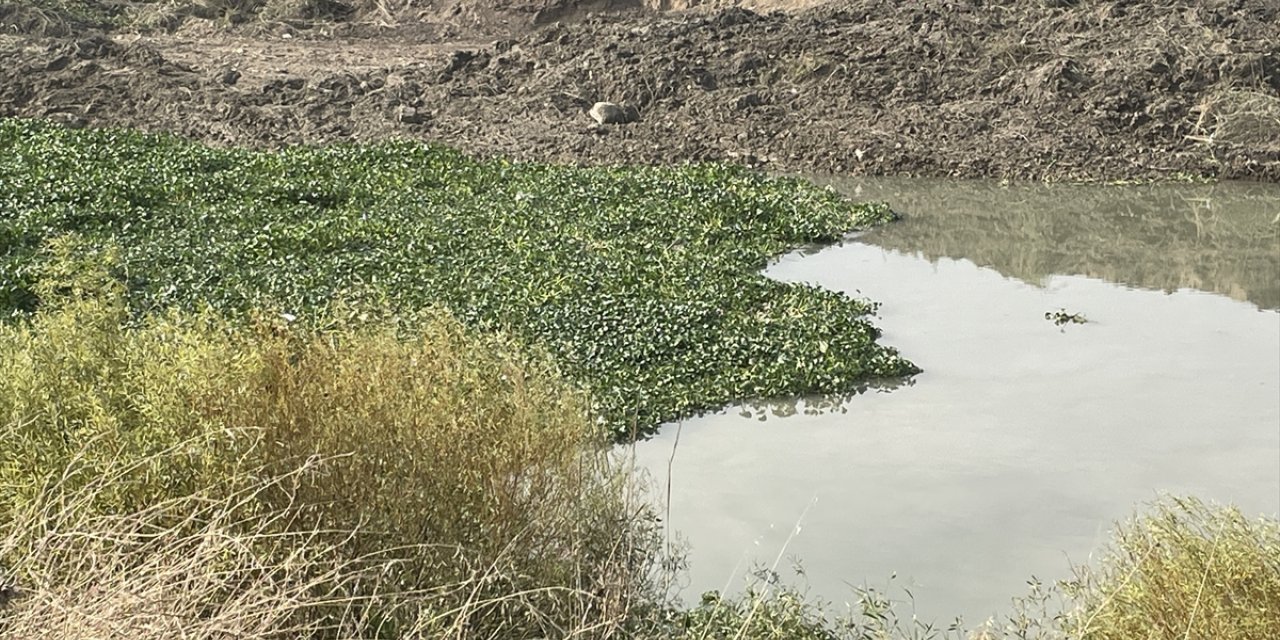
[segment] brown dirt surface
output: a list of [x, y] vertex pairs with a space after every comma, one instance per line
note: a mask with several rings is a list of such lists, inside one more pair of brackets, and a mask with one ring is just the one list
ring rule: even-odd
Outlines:
[[[397, 137], [439, 141], [479, 155], [502, 154], [516, 159], [594, 164], [728, 160], [780, 171], [1072, 180], [1156, 179], [1192, 175], [1280, 182], [1280, 0], [1046, 0], [1011, 3], [986, 0], [758, 0], [756, 12], [716, 0], [404, 0], [358, 4], [298, 2], [265, 17], [271, 0], [238, 21], [208, 9], [169, 10], [181, 19], [115, 21], [115, 31], [21, 27], [13, 16], [32, 16], [9, 1], [0, 5], [0, 21], [12, 35], [0, 36], [0, 116], [53, 117], [74, 126], [123, 126], [174, 133], [212, 143], [263, 146]], [[633, 104], [641, 115], [636, 123], [598, 126], [586, 114], [594, 101]]]

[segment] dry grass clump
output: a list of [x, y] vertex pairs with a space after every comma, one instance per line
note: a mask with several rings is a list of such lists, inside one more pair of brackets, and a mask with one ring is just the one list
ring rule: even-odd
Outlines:
[[[130, 465], [74, 489], [60, 482], [47, 486], [0, 528], [0, 640], [65, 639], [79, 638], [145, 640], [234, 638], [238, 640], [301, 638], [453, 638], [522, 636], [540, 624], [556, 630], [556, 637], [608, 635], [626, 620], [596, 604], [608, 589], [550, 584], [486, 596], [490, 583], [509, 584], [521, 577], [493, 571], [456, 582], [434, 580], [407, 588], [395, 566], [418, 563], [430, 544], [385, 549], [355, 557], [344, 543], [363, 533], [302, 527], [294, 510], [258, 511], [248, 507], [262, 503], [263, 492], [292, 492], [306, 477], [324, 473], [331, 460], [311, 459], [289, 473], [262, 479], [258, 485], [220, 498], [208, 492], [177, 497], [127, 513], [102, 513], [98, 494], [131, 475]], [[584, 603], [580, 617], [556, 618], [559, 611], [544, 608], [547, 593]], [[145, 460], [144, 464], [174, 464], [165, 458], [181, 454], [177, 448]], [[495, 611], [511, 617], [494, 621]]]
[[[371, 584], [369, 567], [344, 557], [340, 548], [320, 540], [314, 532], [281, 532], [271, 515], [244, 516], [244, 505], [258, 499], [251, 490], [219, 498], [200, 494], [178, 497], [125, 514], [103, 514], [97, 507], [101, 492], [126, 479], [131, 470], [124, 466], [111, 476], [99, 478], [74, 490], [58, 484], [47, 486], [38, 500], [22, 506], [1, 530], [0, 551], [13, 580], [9, 604], [0, 607], [0, 639], [128, 638], [138, 640], [169, 638], [274, 638], [358, 634], [371, 626], [362, 612], [389, 609], [398, 593], [359, 598], [363, 579]], [[263, 483], [261, 490], [297, 478], [284, 476]], [[148, 462], [164, 464], [167, 453]], [[315, 471], [304, 466], [295, 476]]]
[[[188, 588], [163, 581], [200, 570], [220, 572], [222, 563], [295, 597], [296, 583], [348, 593], [343, 564], [391, 554], [379, 567], [379, 588], [390, 594], [427, 593], [409, 620], [401, 610], [379, 612], [381, 626], [425, 625], [447, 635], [559, 635], [566, 629], [618, 619], [647, 583], [646, 512], [630, 503], [631, 479], [604, 460], [604, 434], [588, 421], [584, 397], [561, 381], [554, 366], [501, 337], [479, 338], [439, 313], [373, 321], [337, 319], [324, 329], [301, 329], [278, 317], [239, 327], [210, 314], [167, 314], [135, 320], [128, 316], [120, 286], [109, 270], [112, 254], [62, 241], [40, 290], [44, 307], [27, 321], [0, 327], [0, 521], [10, 542], [0, 564], [44, 569], [17, 571], [18, 584], [49, 582], [39, 593], [72, 593], [88, 602], [74, 571], [56, 569], [84, 552], [109, 564], [88, 571], [112, 571], [111, 558], [126, 558], [144, 568], [113, 569], [125, 583], [144, 573], [156, 582], [113, 586], [103, 598], [132, 597]], [[65, 544], [90, 544], [76, 537], [101, 538], [102, 549], [58, 552], [45, 562], [29, 528], [43, 518]], [[308, 567], [298, 578], [282, 568], [317, 551], [325, 560], [318, 575]], [[71, 515], [51, 510], [50, 486], [77, 500]], [[173, 608], [210, 598], [216, 581], [199, 585]], [[97, 601], [109, 610], [127, 606], [123, 600]], [[62, 576], [61, 586], [40, 571]]]
[[1196, 133], [1188, 137], [1193, 140], [1209, 144], [1220, 142], [1255, 145], [1280, 152], [1280, 97], [1263, 91], [1247, 89], [1229, 89], [1207, 97], [1196, 108], [1197, 119], [1193, 128]]
[[1216, 640], [1263, 640], [1280, 638], [1280, 520], [1245, 518], [1237, 508], [1212, 507], [1193, 499], [1169, 499], [1156, 505], [1151, 512], [1121, 527], [1098, 568], [1081, 570], [1076, 580], [1063, 586], [1078, 606], [1066, 627], [1071, 636], [1096, 640], [1185, 640], [1189, 638], [1212, 638]]

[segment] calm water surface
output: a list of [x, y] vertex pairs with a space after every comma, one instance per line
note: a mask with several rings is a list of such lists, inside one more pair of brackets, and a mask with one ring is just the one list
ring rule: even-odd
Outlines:
[[[871, 391], [841, 403], [822, 400], [756, 403], [672, 426], [635, 449], [636, 459], [664, 493], [670, 476], [670, 524], [690, 545], [689, 597], [709, 589], [739, 589], [752, 565], [777, 565], [784, 578], [798, 558], [811, 592], [839, 603], [851, 600], [853, 584], [910, 589], [922, 619], [977, 621], [1007, 610], [1010, 597], [1025, 594], [1027, 579], [1058, 580], [1107, 540], [1112, 523], [1167, 492], [1236, 504], [1249, 514], [1280, 514], [1280, 185], [1237, 185], [1140, 187], [1021, 186], [927, 181], [827, 181], [856, 198], [888, 201], [908, 219], [839, 246], [787, 255], [767, 271], [783, 281], [808, 282], [878, 301], [883, 339], [925, 369], [911, 384], [889, 392]], [[1089, 318], [1087, 324], [1058, 327], [1043, 316], [1060, 308]]]

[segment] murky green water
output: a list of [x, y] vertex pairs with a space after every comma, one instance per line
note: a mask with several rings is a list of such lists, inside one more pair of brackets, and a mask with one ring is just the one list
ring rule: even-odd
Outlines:
[[[836, 247], [786, 256], [768, 271], [780, 280], [809, 282], [879, 301], [883, 338], [926, 370], [912, 384], [889, 392], [870, 392], [821, 412], [806, 402], [759, 403], [673, 426], [636, 448], [637, 460], [663, 487], [671, 477], [670, 523], [691, 544], [689, 593], [739, 587], [752, 564], [775, 565], [784, 573], [799, 558], [813, 592], [838, 602], [848, 601], [855, 585], [909, 587], [922, 618], [943, 621], [960, 614], [973, 623], [1003, 610], [1033, 575], [1049, 581], [1067, 576], [1069, 563], [1087, 562], [1114, 522], [1164, 492], [1235, 503], [1250, 513], [1280, 513], [1280, 185], [1241, 185], [1137, 187], [1025, 186], [923, 181], [856, 180], [832, 184], [859, 198], [888, 200], [909, 219]], [[1056, 326], [1044, 314], [1061, 309], [1087, 317], [1088, 324]]]

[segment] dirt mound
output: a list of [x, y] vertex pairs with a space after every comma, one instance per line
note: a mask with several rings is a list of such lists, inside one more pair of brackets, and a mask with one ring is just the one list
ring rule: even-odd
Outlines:
[[[598, 13], [613, 14], [659, 10], [666, 0], [221, 0], [62, 0], [50, 3], [39, 0], [0, 0], [0, 31], [31, 36], [70, 36], [90, 29], [130, 33], [236, 34], [289, 33], [304, 35], [313, 30], [324, 36], [383, 36], [394, 34], [438, 42], [462, 37], [475, 38], [513, 37], [543, 24], [581, 19]], [[790, 0], [759, 0], [767, 4], [789, 5]], [[812, 3], [817, 0], [793, 0]]]
[[0, 0], [0, 33], [40, 36], [66, 37], [92, 30], [110, 29], [120, 13], [120, 8], [116, 5], [87, 0], [65, 0], [61, 2], [40, 2]]
[[557, 22], [574, 22], [596, 15], [637, 15], [676, 11], [703, 12], [738, 6], [763, 12], [799, 10], [821, 5], [829, 0], [56, 0], [0, 0], [0, 31], [11, 34], [64, 37], [83, 33], [90, 29], [133, 33], [246, 34], [317, 31], [323, 36], [409, 36], [437, 43], [459, 38], [486, 39], [517, 36], [539, 26]]
[[[1280, 181], [1280, 4], [1255, 0], [1086, 0], [1056, 9], [1030, 2], [998, 7], [980, 0], [941, 1], [839, 0], [801, 12], [762, 14], [739, 8], [658, 16], [610, 10], [588, 16], [580, 2], [569, 3], [576, 21], [553, 20], [552, 2], [503, 3], [537, 25], [522, 34], [484, 45], [442, 44], [401, 34], [362, 38], [160, 37], [97, 49], [81, 40], [0, 39], [0, 114], [56, 117], [77, 125], [120, 125], [170, 131], [217, 143], [268, 145], [398, 136], [437, 140], [477, 153], [500, 153], [523, 159], [595, 163], [656, 163], [686, 160], [728, 160], [800, 171], [1046, 179], [1129, 179], [1200, 175]], [[641, 119], [627, 125], [597, 126], [585, 113], [598, 100], [637, 106]]]

